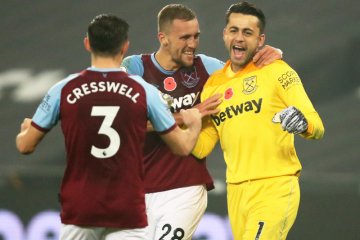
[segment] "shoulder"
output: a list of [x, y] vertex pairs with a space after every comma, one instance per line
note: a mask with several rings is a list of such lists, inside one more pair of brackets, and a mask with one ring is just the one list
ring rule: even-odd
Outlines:
[[260, 71], [262, 70], [263, 71], [269, 74], [277, 74], [289, 71], [294, 71], [285, 61], [281, 60], [277, 60], [272, 63], [268, 65], [263, 67]]
[[158, 89], [154, 86], [151, 84], [147, 82], [140, 76], [136, 75], [128, 74], [128, 77], [135, 81], [136, 82], [144, 88], [145, 92], [149, 93], [154, 92], [158, 92]]
[[127, 56], [127, 57], [123, 59], [121, 66], [122, 67], [124, 67], [128, 73], [133, 74], [142, 75], [143, 73], [143, 67], [142, 56], [141, 54], [139, 55], [135, 55]]
[[224, 66], [224, 62], [216, 58], [208, 56], [204, 54], [197, 54], [198, 57], [205, 63], [210, 63], [217, 64], [223, 66]]
[[139, 55], [132, 55], [128, 56], [123, 59], [123, 62], [129, 62], [133, 63], [141, 61], [142, 54], [137, 54]]
[[273, 81], [280, 85], [283, 89], [288, 89], [292, 86], [296, 84], [297, 85], [302, 85], [301, 79], [300, 78], [297, 72], [290, 66], [285, 62], [281, 60], [278, 60], [273, 63], [268, 65], [268, 66], [263, 67], [263, 73], [267, 76], [269, 81]]
[[220, 69], [224, 66], [224, 62], [216, 58], [208, 56], [204, 54], [198, 54], [197, 57], [200, 58], [206, 69], [209, 74], [213, 74], [213, 72]]
[[49, 93], [57, 93], [61, 92], [61, 91], [68, 83], [77, 78], [82, 74], [78, 73], [74, 73], [76, 74], [71, 74], [69, 75], [65, 78], [61, 80], [55, 84], [50, 88]]

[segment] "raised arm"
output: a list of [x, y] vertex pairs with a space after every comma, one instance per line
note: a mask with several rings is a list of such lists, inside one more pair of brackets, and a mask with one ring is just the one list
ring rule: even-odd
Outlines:
[[324, 134], [324, 126], [320, 117], [313, 105], [306, 92], [299, 76], [294, 70], [283, 63], [283, 67], [281, 71], [275, 73], [272, 70], [271, 74], [274, 74], [274, 79], [276, 79], [280, 95], [284, 102], [287, 106], [276, 114], [273, 120], [273, 122], [281, 123], [282, 130], [295, 134], [299, 134], [303, 137], [309, 139], [321, 139]]
[[196, 143], [201, 129], [201, 115], [198, 109], [194, 109], [182, 110], [180, 112], [181, 117], [183, 120], [184, 125], [187, 128], [183, 129], [177, 126], [169, 132], [165, 134], [161, 134], [161, 137], [164, 141], [169, 147], [172, 151], [174, 153], [178, 155], [185, 156], [190, 154]]
[[207, 117], [203, 122], [203, 126], [198, 138], [198, 140], [192, 152], [192, 156], [193, 155], [199, 159], [202, 159], [206, 157], [212, 152], [215, 147], [217, 142], [218, 142], [219, 138], [218, 134], [214, 126], [209, 117]]

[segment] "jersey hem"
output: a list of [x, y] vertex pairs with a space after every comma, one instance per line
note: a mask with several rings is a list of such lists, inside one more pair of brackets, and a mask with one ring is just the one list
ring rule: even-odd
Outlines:
[[205, 183], [191, 184], [187, 184], [176, 186], [171, 186], [160, 188], [145, 188], [145, 193], [154, 193], [166, 191], [175, 189], [188, 187], [192, 186], [205, 185], [207, 191], [210, 191], [214, 189], [215, 187], [213, 182], [209, 183]]
[[31, 124], [33, 127], [40, 131], [44, 132], [48, 132], [49, 130], [50, 129], [43, 128], [38, 125], [32, 121]]

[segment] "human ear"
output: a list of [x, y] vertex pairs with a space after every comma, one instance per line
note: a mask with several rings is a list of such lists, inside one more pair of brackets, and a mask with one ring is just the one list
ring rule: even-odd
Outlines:
[[87, 51], [91, 52], [90, 42], [88, 37], [86, 36], [83, 41], [84, 42], [84, 46]]

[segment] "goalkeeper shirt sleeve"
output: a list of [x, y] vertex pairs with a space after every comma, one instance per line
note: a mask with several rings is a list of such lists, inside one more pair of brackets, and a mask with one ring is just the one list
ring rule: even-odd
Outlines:
[[203, 120], [203, 126], [201, 132], [200, 132], [198, 140], [192, 152], [192, 153], [196, 158], [201, 159], [202, 159], [208, 156], [212, 151], [215, 147], [217, 142], [219, 139], [217, 131], [210, 118], [208, 117]]
[[317, 112], [311, 112], [313, 113], [306, 114], [305, 117], [308, 122], [308, 127], [307, 131], [301, 134], [302, 137], [309, 139], [321, 139], [323, 136], [325, 131], [324, 128], [322, 121]]
[[305, 90], [300, 78], [296, 72], [288, 65], [285, 62], [281, 61], [274, 70], [268, 73], [273, 75], [274, 79], [277, 79], [278, 93], [279, 91], [280, 96], [287, 106], [293, 106], [299, 109], [304, 115], [308, 123], [308, 127], [307, 131], [301, 134], [302, 137], [309, 139], [321, 139], [324, 134], [324, 127], [322, 121], [320, 117], [316, 111]]

